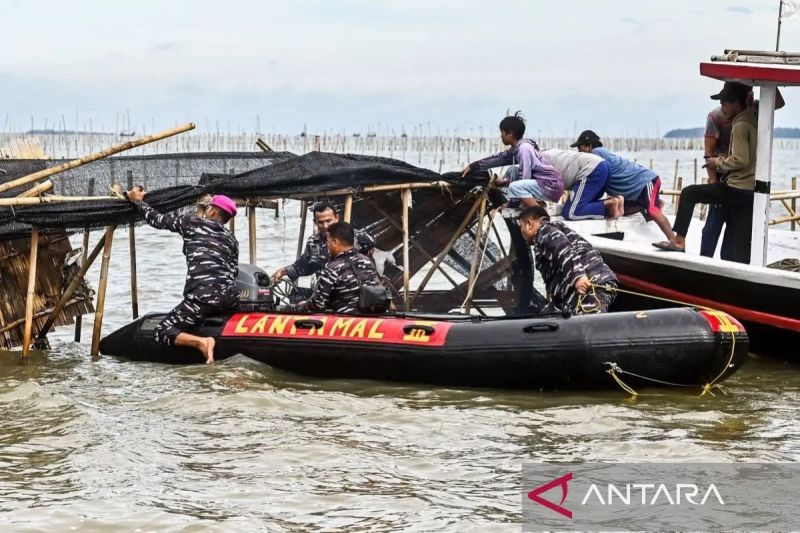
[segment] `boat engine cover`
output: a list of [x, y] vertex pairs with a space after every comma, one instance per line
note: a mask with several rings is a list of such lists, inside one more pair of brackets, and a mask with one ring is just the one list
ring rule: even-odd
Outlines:
[[238, 311], [242, 312], [265, 311], [270, 311], [275, 309], [275, 300], [272, 288], [272, 282], [270, 276], [262, 269], [256, 266], [248, 264], [240, 264], [238, 274], [236, 280], [236, 285], [239, 295], [239, 301], [237, 305]]

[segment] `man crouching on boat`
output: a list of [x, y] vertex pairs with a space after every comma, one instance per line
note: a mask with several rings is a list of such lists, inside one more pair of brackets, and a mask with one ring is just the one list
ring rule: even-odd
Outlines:
[[292, 310], [302, 312], [317, 312], [326, 311], [338, 314], [352, 314], [358, 312], [359, 297], [362, 285], [381, 285], [373, 260], [355, 250], [355, 233], [352, 225], [345, 222], [337, 222], [328, 228], [327, 244], [330, 260], [320, 271], [311, 296], [308, 300], [291, 306]]
[[200, 337], [184, 332], [187, 328], [198, 324], [206, 317], [232, 310], [238, 299], [235, 281], [238, 271], [238, 241], [224, 226], [237, 212], [235, 202], [226, 196], [217, 195], [212, 198], [203, 218], [193, 215], [181, 215], [177, 213], [161, 214], [149, 206], [144, 200], [145, 192], [140, 188], [128, 191], [128, 196], [148, 224], [157, 229], [164, 229], [180, 234], [184, 240], [183, 250], [187, 264], [187, 273], [183, 294], [184, 298], [153, 331], [157, 341], [168, 346], [187, 346], [199, 350], [205, 358], [207, 364], [213, 363], [215, 339], [208, 337]]
[[519, 217], [520, 230], [524, 240], [534, 247], [535, 264], [542, 276], [546, 286], [549, 300], [554, 306], [574, 314], [582, 314], [606, 312], [615, 298], [617, 283], [617, 277], [603, 261], [601, 255], [586, 240], [561, 222], [551, 222], [547, 211], [538, 205], [524, 209]]

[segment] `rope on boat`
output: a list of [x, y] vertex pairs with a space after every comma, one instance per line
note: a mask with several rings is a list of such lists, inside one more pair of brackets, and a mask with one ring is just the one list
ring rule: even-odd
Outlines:
[[[639, 379], [659, 384], [677, 387], [696, 387], [694, 385], [674, 383], [656, 379], [623, 370], [615, 362], [605, 362], [610, 367], [606, 371], [624, 391], [635, 397], [641, 395], [621, 380], [620, 374], [626, 374]], [[609, 285], [597, 285], [590, 280], [593, 296], [597, 288], [611, 292], [624, 293], [636, 296], [643, 297], [707, 311], [722, 312], [706, 306], [700, 306], [677, 300], [660, 297], [623, 289]], [[731, 347], [730, 354], [726, 363], [716, 377], [701, 387], [700, 397], [707, 395], [716, 396], [712, 390], [716, 389], [725, 395], [724, 389], [717, 383], [732, 365], [735, 354], [736, 340], [735, 334], [731, 332]], [[584, 295], [580, 295], [577, 306], [581, 306]]]

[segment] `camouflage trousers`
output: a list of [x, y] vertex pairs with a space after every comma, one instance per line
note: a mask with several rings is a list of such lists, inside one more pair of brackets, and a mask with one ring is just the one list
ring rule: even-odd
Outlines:
[[184, 298], [177, 306], [170, 311], [163, 321], [158, 324], [154, 329], [154, 336], [156, 341], [167, 346], [173, 346], [178, 335], [193, 326], [200, 324], [204, 319], [213, 315], [220, 314], [222, 310], [217, 306], [210, 305], [193, 299]]

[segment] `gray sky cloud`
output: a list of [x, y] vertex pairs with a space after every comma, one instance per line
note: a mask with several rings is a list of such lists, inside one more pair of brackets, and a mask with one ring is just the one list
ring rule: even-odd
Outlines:
[[[258, 115], [263, 131], [333, 130], [366, 131], [367, 127], [409, 131], [429, 122], [442, 131], [492, 131], [507, 108], [524, 110], [534, 131], [558, 135], [592, 127], [609, 134], [662, 134], [669, 128], [700, 125], [713, 103], [707, 96], [717, 91], [719, 83], [699, 76], [698, 62], [729, 47], [770, 49], [774, 44], [777, 1], [755, 0], [747, 3], [753, 13], [729, 10], [729, 1], [709, 0], [699, 12], [696, 0], [644, 2], [637, 0], [609, 0], [600, 11], [595, 1], [577, 0], [568, 6], [558, 0], [511, 0], [502, 4], [479, 1], [412, 0], [376, 2], [372, 0], [309, 0], [301, 2], [229, 0], [223, 4], [209, 0], [142, 1], [134, 5], [93, 1], [49, 3], [44, 16], [40, 4], [0, 0], [5, 26], [0, 35], [0, 71], [11, 75], [1, 81], [0, 109], [18, 129], [29, 129], [32, 115], [36, 128], [64, 121], [70, 128], [88, 123], [111, 130], [128, 111], [133, 123], [159, 127], [190, 120], [213, 131], [217, 124], [252, 132]], [[800, 125], [800, 105], [793, 102], [797, 89], [788, 89], [786, 108], [775, 117], [778, 125]], [[784, 50], [800, 49], [800, 22], [786, 21], [783, 32]]]

